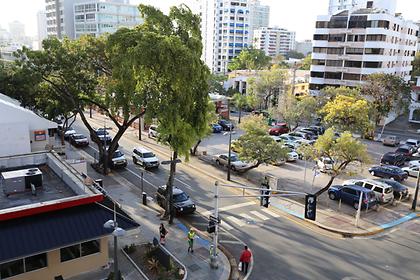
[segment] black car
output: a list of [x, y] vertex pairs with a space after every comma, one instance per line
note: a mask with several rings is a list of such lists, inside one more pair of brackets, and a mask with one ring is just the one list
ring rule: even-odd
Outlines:
[[405, 172], [400, 168], [396, 166], [384, 165], [380, 166], [374, 166], [370, 168], [369, 169], [369, 173], [373, 176], [375, 176], [389, 179], [393, 179], [397, 181], [402, 181], [408, 178], [408, 176], [406, 172]]
[[400, 166], [404, 165], [406, 158], [403, 154], [399, 153], [392, 152], [388, 152], [381, 157], [380, 163], [385, 165], [389, 165]]
[[70, 135], [69, 140], [69, 141], [73, 146], [78, 147], [85, 147], [89, 145], [89, 141], [86, 136], [82, 135], [84, 134], [79, 134], [78, 133]]
[[[195, 212], [196, 208], [196, 206], [186, 193], [180, 189], [176, 187], [173, 187], [173, 204], [175, 212], [175, 214], [189, 214]], [[156, 199], [158, 204], [163, 208], [165, 207], [166, 187], [166, 185], [162, 186], [159, 186], [156, 193]]]
[[377, 179], [375, 180], [386, 184], [392, 186], [393, 190], [394, 198], [398, 200], [408, 198], [409, 194], [408, 188], [402, 184], [394, 180], [390, 179]]
[[223, 127], [221, 128], [225, 131], [229, 131], [234, 129], [234, 127], [233, 123], [227, 120], [222, 119], [218, 121], [218, 124]]
[[[94, 131], [96, 135], [97, 135], [101, 142], [105, 142], [106, 144], [110, 144], [112, 142], [112, 138], [109, 134], [108, 131], [103, 128], [99, 128]], [[93, 140], [92, 134], [91, 136], [91, 140]]]

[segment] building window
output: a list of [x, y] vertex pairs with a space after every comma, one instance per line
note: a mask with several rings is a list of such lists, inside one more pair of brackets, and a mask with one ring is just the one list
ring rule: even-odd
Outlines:
[[343, 80], [352, 80], [359, 81], [361, 76], [360, 74], [359, 74], [343, 73]]
[[316, 24], [316, 28], [328, 28], [328, 22], [326, 21], [317, 21]]
[[327, 34], [323, 35], [325, 34], [314, 34], [313, 39], [314, 40], [324, 40], [324, 41], [328, 40], [328, 36]]
[[362, 55], [363, 53], [363, 48], [346, 48], [346, 54]]
[[347, 35], [347, 41], [350, 42], [364, 42], [365, 40], [365, 35]]
[[360, 61], [345, 61], [345, 67], [356, 68], [361, 68], [362, 64], [362, 62]]
[[93, 254], [101, 252], [100, 251], [100, 245], [99, 240], [93, 240], [87, 242], [81, 243], [81, 256], [85, 256]]
[[[377, 48], [366, 48], [365, 50], [365, 54], [376, 55], [382, 55], [384, 50], [385, 49]], [[395, 56], [395, 53], [394, 54]]]
[[370, 20], [372, 21], [367, 21], [367, 28], [382, 28], [389, 29], [389, 21], [383, 20]]
[[93, 13], [89, 13], [91, 14], [86, 14], [86, 21], [94, 21], [95, 19], [95, 14]]
[[325, 60], [313, 59], [311, 64], [314, 65], [319, 65], [324, 66], [325, 64]]
[[332, 79], [341, 80], [342, 73], [340, 72], [325, 72], [325, 79]]
[[367, 16], [351, 16], [349, 21], [349, 25], [348, 28], [366, 28], [367, 22]]
[[330, 42], [344, 42], [345, 40], [346, 35], [344, 34], [330, 34], [328, 40]]
[[342, 67], [343, 65], [343, 60], [327, 60], [326, 62], [326, 66], [338, 67]]
[[336, 54], [340, 55], [343, 54], [344, 49], [342, 48], [327, 48], [327, 54]]
[[70, 260], [89, 255], [94, 254], [100, 252], [100, 244], [99, 240], [94, 240], [86, 242], [80, 244], [74, 245], [60, 249], [60, 254], [61, 262], [69, 261]]
[[12, 261], [7, 263], [4, 263], [0, 265], [0, 273], [1, 279], [5, 279], [14, 276], [24, 273], [24, 270], [23, 259], [19, 259], [19, 260]]
[[75, 17], [75, 21], [78, 22], [83, 22], [85, 18], [84, 15], [76, 15]]
[[319, 72], [311, 71], [311, 77], [316, 78], [323, 78], [324, 76], [324, 72]]
[[25, 271], [27, 272], [47, 267], [47, 254], [45, 253], [41, 253], [43, 254], [40, 254], [25, 258]]
[[380, 34], [376, 35], [366, 35], [366, 41], [386, 41], [386, 35]]
[[346, 16], [332, 16], [330, 21], [328, 25], [328, 28], [347, 28], [347, 23], [348, 17]]
[[363, 65], [364, 68], [381, 68], [382, 64], [382, 62], [364, 62]]

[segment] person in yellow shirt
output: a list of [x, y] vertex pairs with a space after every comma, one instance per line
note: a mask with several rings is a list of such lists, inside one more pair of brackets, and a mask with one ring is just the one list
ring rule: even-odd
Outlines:
[[194, 239], [196, 235], [195, 230], [192, 228], [191, 227], [188, 233], [187, 232], [188, 246], [188, 252], [194, 253], [193, 252], [193, 247]]

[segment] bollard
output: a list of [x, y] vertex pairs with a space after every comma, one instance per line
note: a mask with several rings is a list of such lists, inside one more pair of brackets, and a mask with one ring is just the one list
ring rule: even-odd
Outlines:
[[143, 205], [147, 205], [147, 196], [146, 192], [143, 192], [142, 195], [142, 201]]

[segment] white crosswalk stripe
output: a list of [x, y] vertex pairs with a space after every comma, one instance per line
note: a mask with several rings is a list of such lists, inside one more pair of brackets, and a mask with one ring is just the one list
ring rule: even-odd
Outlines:
[[229, 231], [233, 229], [233, 227], [231, 226], [223, 220], [222, 219], [221, 225], [223, 228]]
[[273, 212], [268, 209], [262, 209], [262, 211], [266, 213], [267, 214], [268, 214], [273, 217], [277, 218], [281, 216]]
[[[219, 212], [227, 211], [243, 207], [253, 205], [255, 205], [255, 203], [254, 201], [250, 201], [250, 202], [241, 203], [227, 206], [219, 208]], [[207, 216], [208, 216], [214, 213], [214, 211], [205, 211], [207, 212], [203, 212], [202, 215]]]
[[262, 220], [264, 221], [270, 219], [270, 218], [262, 214], [257, 211], [250, 211], [250, 213]]
[[241, 227], [247, 224], [243, 221], [232, 216], [228, 216], [227, 219], [233, 223]]
[[245, 219], [250, 221], [254, 220], [252, 217], [244, 213], [240, 213], [242, 214], [238, 214]]

